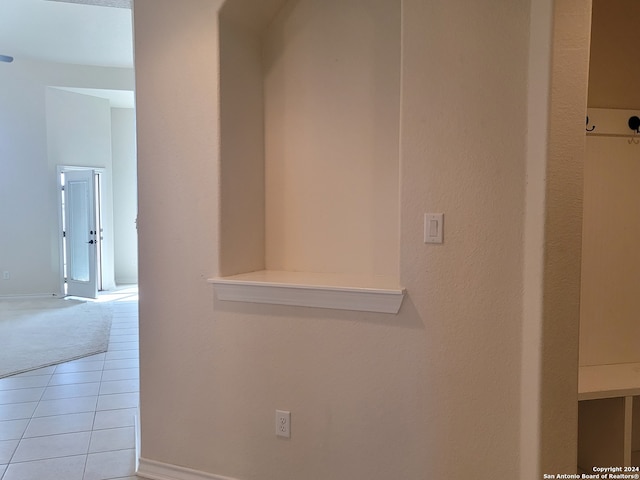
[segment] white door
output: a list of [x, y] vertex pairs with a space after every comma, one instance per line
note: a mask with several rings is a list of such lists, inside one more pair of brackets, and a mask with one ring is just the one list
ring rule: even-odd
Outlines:
[[95, 172], [91, 170], [67, 170], [64, 175], [65, 180], [64, 191], [64, 221], [65, 227], [64, 238], [66, 254], [67, 295], [96, 298], [98, 293], [97, 272], [97, 260], [99, 235], [97, 229], [94, 181]]

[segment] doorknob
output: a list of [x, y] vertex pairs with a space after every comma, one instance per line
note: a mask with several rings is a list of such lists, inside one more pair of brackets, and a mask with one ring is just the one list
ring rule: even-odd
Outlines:
[[91, 241], [85, 243], [94, 244], [94, 240], [89, 240]]

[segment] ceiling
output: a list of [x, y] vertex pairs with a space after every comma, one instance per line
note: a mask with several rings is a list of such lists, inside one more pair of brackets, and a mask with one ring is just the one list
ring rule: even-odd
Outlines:
[[[0, 0], [0, 53], [14, 57], [16, 62], [20, 59], [97, 66], [133, 68], [132, 19], [129, 0]], [[85, 93], [110, 98], [109, 92], [85, 92]], [[131, 92], [131, 106], [133, 106], [133, 93]]]

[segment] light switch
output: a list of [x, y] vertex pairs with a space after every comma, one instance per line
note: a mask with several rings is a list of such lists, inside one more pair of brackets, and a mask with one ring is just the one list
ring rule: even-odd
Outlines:
[[444, 214], [440, 213], [436, 214], [424, 214], [424, 243], [434, 243], [439, 244], [443, 243], [443, 226]]

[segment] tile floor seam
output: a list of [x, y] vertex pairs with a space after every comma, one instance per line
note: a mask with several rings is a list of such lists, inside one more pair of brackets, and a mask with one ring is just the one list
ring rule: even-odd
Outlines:
[[84, 478], [86, 474], [87, 465], [88, 461], [88, 454], [87, 454], [84, 459], [84, 462], [82, 470], [82, 477], [84, 480]]
[[[81, 433], [89, 433], [93, 431], [92, 429], [82, 429], [80, 430], [76, 430], [67, 432], [59, 433], [53, 433], [41, 435], [37, 435], [26, 437], [24, 437], [24, 433], [22, 439], [27, 440], [34, 439], [38, 439], [57, 436], [59, 435], [63, 435]], [[86, 413], [91, 413], [89, 412], [83, 412]], [[26, 429], [25, 432], [26, 434]]]
[[[7, 471], [10, 464], [11, 464], [20, 444], [25, 437], [24, 437], [34, 417], [35, 412], [46, 390], [46, 386], [45, 386], [41, 395], [37, 402], [36, 406], [31, 415], [21, 435], [7, 464]], [[4, 479], [4, 474], [6, 471], [2, 474]]]
[[47, 457], [21, 461], [12, 462], [7, 465], [19, 465], [26, 464], [34, 462], [64, 458], [70, 458], [75, 457], [86, 456], [91, 455], [88, 453], [77, 453], [73, 454], [59, 455], [52, 457]]

